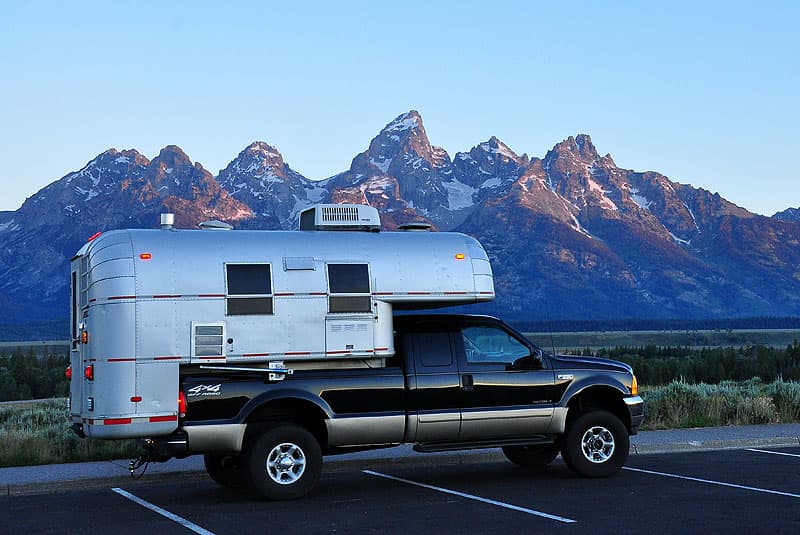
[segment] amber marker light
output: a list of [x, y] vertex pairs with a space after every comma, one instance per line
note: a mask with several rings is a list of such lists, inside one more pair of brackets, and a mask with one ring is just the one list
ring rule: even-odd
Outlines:
[[637, 379], [635, 375], [633, 375], [633, 377], [631, 387], [631, 395], [638, 395], [638, 383]]
[[465, 258], [465, 254], [463, 253], [456, 253], [455, 255], [455, 259], [458, 260], [464, 260]]
[[152, 258], [152, 254], [148, 252], [144, 252], [146, 253], [142, 253], [139, 255], [141, 260], [149, 260]]
[[81, 343], [83, 344], [87, 344], [88, 342], [88, 331], [85, 331], [85, 330], [81, 332]]

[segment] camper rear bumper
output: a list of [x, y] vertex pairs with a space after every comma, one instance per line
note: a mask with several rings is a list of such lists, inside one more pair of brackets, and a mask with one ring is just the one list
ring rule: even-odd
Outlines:
[[182, 458], [193, 454], [216, 453], [240, 453], [247, 424], [218, 424], [216, 425], [187, 425], [170, 436], [148, 438], [143, 441], [143, 449], [146, 457], [150, 460], [166, 460], [173, 457]]

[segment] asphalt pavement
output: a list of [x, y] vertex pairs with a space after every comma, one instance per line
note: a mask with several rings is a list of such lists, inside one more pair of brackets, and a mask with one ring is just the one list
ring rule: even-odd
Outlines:
[[[800, 424], [770, 424], [764, 425], [643, 431], [631, 438], [631, 456], [686, 451], [699, 451], [800, 445]], [[22, 467], [0, 468], [0, 497], [50, 493], [135, 484], [129, 473], [127, 460], [108, 461]], [[451, 465], [501, 461], [505, 458], [499, 449], [476, 450], [420, 454], [413, 451], [410, 446], [400, 446], [392, 448], [325, 457], [324, 471], [329, 472], [354, 471], [398, 466], [407, 467], [423, 465]], [[174, 459], [164, 463], [151, 463], [139, 481], [177, 481], [208, 480], [203, 465], [202, 456], [197, 455], [184, 459]]]

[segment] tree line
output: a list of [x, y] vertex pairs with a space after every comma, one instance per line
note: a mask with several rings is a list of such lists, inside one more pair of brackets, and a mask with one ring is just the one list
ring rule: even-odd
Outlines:
[[510, 317], [506, 317], [507, 321], [517, 329], [523, 332], [592, 332], [615, 331], [660, 331], [731, 330], [784, 329], [800, 329], [800, 317], [758, 317], [727, 319], [634, 319], [574, 320], [555, 319], [548, 321], [532, 321]]
[[743, 381], [756, 377], [768, 382], [777, 379], [788, 381], [800, 381], [800, 344], [796, 341], [784, 349], [761, 346], [708, 348], [698, 349], [676, 346], [663, 347], [652, 345], [633, 347], [624, 346], [596, 351], [585, 349], [581, 354], [621, 360], [632, 366], [640, 384], [663, 385], [675, 380], [683, 380], [689, 383], [700, 383], [715, 384], [725, 381]]
[[7, 401], [61, 397], [67, 397], [69, 390], [69, 384], [64, 373], [69, 363], [68, 355], [62, 351], [46, 350], [43, 355], [36, 355], [32, 346], [25, 351], [17, 347], [10, 355], [4, 347], [0, 352], [0, 401]]
[[[662, 346], [650, 345], [635, 347], [623, 346], [595, 351], [588, 349], [582, 350], [581, 355], [609, 358], [626, 362], [633, 366], [640, 384], [653, 385], [663, 385], [675, 380], [683, 380], [689, 383], [701, 383], [715, 384], [725, 381], [743, 381], [756, 377], [768, 382], [778, 378], [787, 381], [800, 381], [800, 343], [795, 342], [784, 349], [760, 346], [695, 349], [678, 346]], [[38, 357], [31, 346], [25, 352], [19, 347], [9, 355], [6, 349], [0, 350], [0, 401], [8, 401], [69, 396], [69, 383], [64, 374], [69, 362], [67, 353], [62, 350], [49, 350]]]

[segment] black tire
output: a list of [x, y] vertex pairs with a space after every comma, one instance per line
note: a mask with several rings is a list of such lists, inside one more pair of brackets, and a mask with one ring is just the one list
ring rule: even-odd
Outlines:
[[302, 427], [292, 424], [281, 424], [266, 428], [258, 435], [253, 437], [246, 446], [244, 454], [245, 465], [251, 485], [264, 497], [274, 500], [289, 500], [299, 498], [309, 493], [316, 485], [321, 475], [322, 457], [319, 443], [313, 435]]
[[241, 456], [237, 455], [215, 454], [204, 454], [204, 461], [205, 468], [209, 476], [217, 483], [223, 486], [234, 489], [241, 489], [249, 486], [248, 474], [243, 465], [243, 460]]
[[559, 453], [559, 448], [555, 445], [534, 445], [524, 446], [508, 446], [501, 448], [508, 460], [517, 465], [529, 468], [538, 468], [543, 467], [551, 463]]
[[595, 410], [580, 415], [568, 428], [561, 449], [562, 456], [567, 466], [579, 475], [592, 478], [607, 477], [615, 474], [621, 469], [627, 458], [629, 450], [629, 435], [624, 425], [618, 417], [609, 412], [600, 410]]

